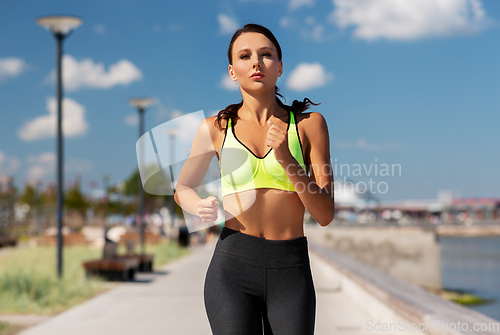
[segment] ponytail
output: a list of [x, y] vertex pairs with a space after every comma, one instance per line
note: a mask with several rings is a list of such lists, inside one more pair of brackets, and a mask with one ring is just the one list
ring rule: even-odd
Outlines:
[[222, 119], [226, 120], [226, 122], [227, 122], [229, 118], [237, 119], [239, 118], [238, 113], [237, 115], [238, 111], [242, 106], [244, 104], [242, 100], [240, 103], [227, 106], [225, 109], [220, 111], [217, 115], [216, 119], [214, 123], [218, 129], [223, 130], [221, 123]]

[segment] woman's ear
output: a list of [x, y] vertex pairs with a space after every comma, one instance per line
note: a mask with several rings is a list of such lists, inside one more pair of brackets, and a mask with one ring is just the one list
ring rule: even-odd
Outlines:
[[282, 75], [283, 69], [283, 63], [284, 62], [280, 61], [278, 77], [280, 77]]
[[230, 77], [233, 81], [237, 81], [237, 77], [235, 75], [231, 64], [230, 66], [229, 64], [228, 69], [229, 75]]

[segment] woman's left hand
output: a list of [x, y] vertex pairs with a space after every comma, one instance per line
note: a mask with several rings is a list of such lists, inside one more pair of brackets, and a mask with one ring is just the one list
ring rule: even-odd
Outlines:
[[[267, 140], [266, 145], [273, 148], [276, 160], [281, 164], [288, 160], [292, 156], [288, 144], [288, 134], [286, 129], [284, 129], [276, 123], [275, 123], [270, 120], [267, 120], [269, 127], [267, 134]], [[270, 117], [274, 119], [274, 116]]]

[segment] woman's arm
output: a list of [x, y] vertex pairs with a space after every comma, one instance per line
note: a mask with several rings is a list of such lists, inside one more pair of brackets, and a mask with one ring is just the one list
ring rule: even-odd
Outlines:
[[330, 158], [330, 143], [327, 124], [325, 118], [319, 113], [313, 112], [309, 114], [309, 119], [304, 119], [304, 124], [307, 128], [306, 132], [310, 145], [310, 161], [312, 168], [310, 178], [290, 152], [286, 136], [286, 131], [278, 127], [277, 131], [270, 130], [268, 137], [272, 141], [268, 141], [269, 145], [274, 147], [276, 158], [283, 167], [298, 194], [300, 199], [311, 216], [322, 226], [326, 226], [332, 222], [335, 213], [334, 194], [334, 184], [333, 171]]
[[189, 213], [200, 216], [198, 205], [201, 199], [197, 192], [206, 174], [211, 161], [213, 157], [216, 153], [214, 149], [209, 127], [212, 118], [206, 118], [200, 125], [195, 135], [191, 150], [190, 155], [182, 167], [177, 183], [174, 195], [174, 199], [179, 206]]

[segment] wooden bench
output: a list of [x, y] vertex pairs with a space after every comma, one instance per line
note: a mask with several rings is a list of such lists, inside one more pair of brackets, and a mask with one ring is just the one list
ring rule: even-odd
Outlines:
[[17, 239], [13, 237], [6, 235], [0, 235], [0, 247], [11, 246], [16, 246], [17, 244]]
[[92, 276], [99, 276], [104, 278], [107, 280], [112, 280], [127, 281], [135, 279], [135, 274], [139, 269], [141, 261], [138, 257], [124, 256], [120, 256], [116, 255], [117, 243], [105, 243], [103, 259], [87, 261], [83, 263], [83, 267], [85, 268], [87, 277]]
[[115, 281], [113, 280], [122, 281], [131, 281], [135, 279], [135, 274], [139, 266], [139, 260], [132, 258], [127, 258], [123, 259], [104, 259], [88, 261], [83, 263], [84, 269], [85, 267], [87, 277], [92, 276], [97, 276], [102, 277], [108, 280]]
[[153, 263], [154, 255], [152, 254], [136, 254], [132, 255], [120, 255], [115, 258], [118, 259], [136, 259], [139, 263], [137, 270], [137, 271], [142, 272], [152, 272], [153, 268]]
[[152, 272], [153, 270], [153, 266], [154, 254], [136, 254], [135, 251], [135, 241], [133, 240], [127, 240], [126, 243], [127, 250], [127, 254], [125, 255], [115, 255], [114, 257], [121, 259], [128, 258], [130, 258], [129, 257], [138, 259], [140, 263], [139, 264], [138, 271], [141, 272]]

